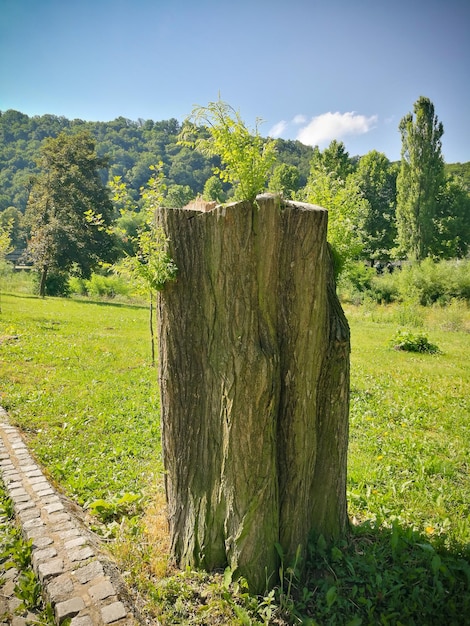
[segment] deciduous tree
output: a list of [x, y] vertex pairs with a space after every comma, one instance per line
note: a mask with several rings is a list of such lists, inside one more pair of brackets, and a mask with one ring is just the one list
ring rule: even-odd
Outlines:
[[368, 210], [364, 218], [362, 236], [363, 248], [362, 255], [369, 259], [389, 259], [395, 245], [396, 231], [395, 213], [396, 203], [396, 188], [397, 168], [387, 158], [383, 153], [372, 150], [360, 159], [354, 176], [364, 197], [368, 202]]
[[12, 244], [11, 233], [13, 226], [12, 220], [6, 222], [0, 221], [0, 261], [4, 261], [7, 254], [13, 250]]
[[297, 167], [283, 163], [275, 167], [269, 182], [269, 189], [274, 192], [282, 194], [285, 199], [293, 199], [295, 193], [299, 190], [300, 180], [299, 172]]
[[[333, 248], [336, 272], [340, 273], [346, 264], [351, 260], [359, 256], [363, 247], [362, 235], [364, 222], [369, 210], [369, 205], [362, 193], [358, 183], [353, 175], [347, 175], [344, 180], [341, 175], [346, 173], [345, 164], [346, 155], [341, 149], [338, 165], [329, 157], [324, 159], [318, 150], [312, 160], [311, 170], [306, 186], [303, 191], [303, 198], [308, 202], [328, 209], [328, 240]], [[333, 153], [338, 151], [334, 148]]]
[[209, 201], [216, 201], [217, 203], [221, 203], [225, 201], [227, 196], [223, 188], [222, 182], [218, 176], [214, 175], [208, 178], [204, 186], [203, 195], [203, 199]]
[[194, 199], [195, 195], [191, 189], [188, 185], [170, 185], [167, 190], [167, 192], [164, 201], [163, 201], [166, 206], [170, 208], [181, 208], [187, 205], [190, 201]]
[[106, 167], [106, 160], [96, 156], [94, 140], [87, 132], [74, 135], [61, 134], [56, 138], [46, 139], [42, 148], [39, 164], [43, 171], [34, 180], [26, 211], [26, 221], [30, 231], [28, 246], [29, 253], [40, 275], [40, 295], [45, 296], [48, 272], [52, 270], [67, 274], [73, 269], [86, 279], [100, 262], [113, 260], [115, 253], [114, 238], [110, 231], [112, 216], [112, 205], [108, 192], [99, 175], [100, 169]]
[[0, 228], [9, 229], [11, 238], [11, 242], [14, 247], [24, 244], [21, 229], [21, 225], [23, 218], [23, 214], [16, 208], [11, 206], [0, 212]]
[[433, 251], [435, 256], [441, 259], [462, 258], [466, 256], [470, 248], [470, 196], [463, 183], [458, 177], [450, 176], [442, 187], [435, 217], [435, 240], [433, 244]]
[[317, 145], [314, 150], [311, 162], [311, 169], [321, 169], [331, 176], [345, 181], [347, 177], [352, 172], [354, 168], [349, 154], [346, 150], [344, 143], [333, 140], [322, 153]]

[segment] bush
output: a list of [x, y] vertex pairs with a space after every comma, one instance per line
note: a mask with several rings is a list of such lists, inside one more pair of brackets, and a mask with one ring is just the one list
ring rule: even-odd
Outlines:
[[70, 292], [73, 294], [84, 296], [88, 295], [86, 283], [88, 282], [86, 280], [80, 277], [76, 276], [69, 277], [69, 284]]
[[126, 296], [130, 295], [131, 289], [129, 282], [114, 274], [108, 275], [102, 275], [93, 273], [90, 279], [85, 279], [77, 277], [72, 277], [69, 281], [70, 291], [76, 294], [85, 296], [113, 298], [117, 295]]
[[369, 291], [376, 273], [374, 269], [359, 261], [349, 263], [343, 270], [340, 275], [338, 281], [338, 289], [342, 298], [347, 301], [354, 303], [358, 303], [362, 301], [365, 293]]
[[380, 304], [388, 304], [401, 299], [400, 294], [399, 283], [397, 273], [390, 274], [389, 273], [381, 275], [377, 275], [372, 279], [369, 294], [371, 298]]
[[9, 276], [13, 273], [13, 267], [11, 263], [3, 259], [0, 259], [0, 277]]
[[393, 348], [397, 350], [412, 352], [435, 354], [440, 352], [438, 347], [434, 344], [430, 343], [427, 337], [424, 333], [417, 333], [415, 334], [407, 330], [398, 330], [390, 342]]
[[[434, 304], [448, 304], [455, 299], [464, 300], [470, 303], [470, 260], [459, 260], [435, 262], [428, 258], [420, 263], [412, 264], [405, 264], [401, 270], [397, 269], [392, 273], [371, 276], [369, 280], [359, 280], [358, 275], [346, 275], [340, 282], [340, 294], [348, 300], [348, 294], [356, 291], [355, 300], [357, 301], [367, 297], [378, 303], [390, 303], [395, 301], [406, 302], [412, 302], [426, 306]], [[344, 288], [344, 284], [349, 285], [349, 290]]]
[[444, 274], [446, 273], [441, 264], [435, 263], [430, 259], [426, 259], [418, 264], [412, 264], [404, 268], [400, 274], [399, 280], [400, 292], [403, 297], [414, 299], [424, 306], [432, 304], [443, 298], [446, 290], [446, 286]]

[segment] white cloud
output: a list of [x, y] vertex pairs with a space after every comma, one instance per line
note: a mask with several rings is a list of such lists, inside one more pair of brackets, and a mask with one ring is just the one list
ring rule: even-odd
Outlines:
[[299, 125], [300, 124], [304, 124], [307, 120], [306, 116], [302, 114], [298, 114], [293, 118], [292, 123]]
[[368, 117], [351, 112], [342, 113], [336, 112], [334, 113], [328, 112], [321, 115], [314, 117], [307, 125], [300, 129], [297, 135], [297, 139], [303, 143], [311, 146], [328, 144], [334, 139], [339, 140], [348, 135], [357, 135], [366, 133], [375, 127], [378, 118], [377, 115]]
[[286, 121], [282, 120], [281, 121], [277, 123], [269, 130], [268, 135], [269, 137], [278, 138], [283, 133], [286, 128], [288, 124]]

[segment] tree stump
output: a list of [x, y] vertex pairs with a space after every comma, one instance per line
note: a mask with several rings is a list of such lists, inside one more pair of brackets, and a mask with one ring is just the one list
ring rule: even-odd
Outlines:
[[172, 553], [179, 565], [214, 569], [229, 566], [247, 579], [251, 592], [260, 593], [276, 583], [279, 564], [277, 544], [281, 546], [288, 565], [300, 545], [304, 553], [310, 533], [322, 534], [327, 540], [340, 535], [347, 525], [346, 485], [349, 397], [349, 328], [336, 295], [331, 255], [326, 240], [328, 211], [312, 205], [282, 201], [278, 196], [260, 195], [255, 203], [241, 202], [204, 212], [182, 209], [158, 209], [156, 220], [170, 240], [169, 251], [178, 268], [177, 280], [165, 286], [158, 301], [159, 379], [161, 398], [162, 441]]

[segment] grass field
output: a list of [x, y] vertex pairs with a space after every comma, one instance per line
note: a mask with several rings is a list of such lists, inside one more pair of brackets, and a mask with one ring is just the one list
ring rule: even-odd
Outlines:
[[[164, 523], [161, 513], [162, 464], [160, 454], [157, 372], [150, 365], [147, 309], [138, 305], [49, 298], [43, 300], [21, 293], [2, 294], [0, 305], [0, 403], [23, 430], [35, 455], [65, 492], [98, 516], [96, 525], [106, 537], [114, 537], [113, 551], [150, 620], [156, 617], [164, 624], [279, 624], [289, 622], [309, 624], [417, 624], [470, 624], [470, 488], [469, 457], [470, 427], [470, 311], [458, 302], [445, 309], [398, 305], [392, 307], [366, 306], [345, 308], [352, 330], [351, 408], [348, 491], [352, 533], [336, 546], [327, 547], [321, 537], [311, 540], [306, 579], [296, 580], [294, 571], [284, 564], [282, 588], [264, 598], [251, 598], [241, 583], [233, 583], [226, 577], [190, 572], [166, 574]], [[425, 331], [441, 351], [436, 355], [393, 351], [388, 342], [400, 326]]]

